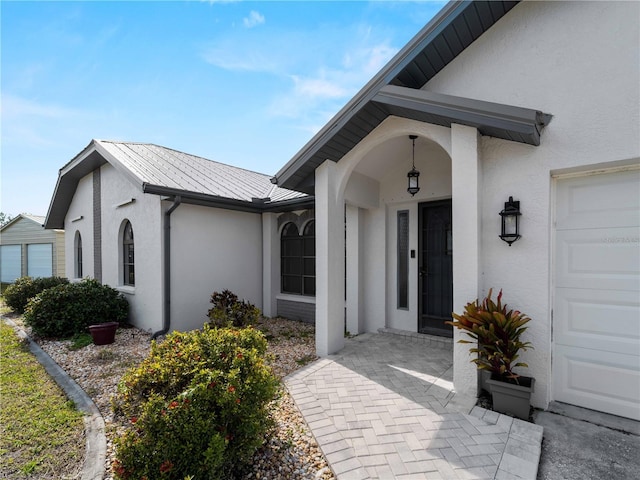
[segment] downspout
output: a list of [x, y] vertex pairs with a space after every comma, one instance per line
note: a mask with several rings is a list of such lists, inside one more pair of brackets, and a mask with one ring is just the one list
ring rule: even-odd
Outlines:
[[164, 300], [163, 323], [163, 328], [152, 335], [151, 339], [153, 340], [160, 336], [165, 334], [170, 330], [171, 324], [171, 237], [170, 233], [171, 225], [171, 215], [176, 208], [181, 204], [181, 195], [176, 195], [174, 199], [173, 203], [165, 213], [164, 230]]

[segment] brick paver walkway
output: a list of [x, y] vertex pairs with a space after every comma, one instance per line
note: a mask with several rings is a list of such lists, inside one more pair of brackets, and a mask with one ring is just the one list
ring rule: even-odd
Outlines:
[[415, 334], [409, 337], [385, 334], [365, 334], [347, 340], [345, 348], [338, 354], [319, 360], [285, 378], [287, 386], [338, 479], [452, 479], [535, 479], [541, 450], [542, 427], [473, 406], [474, 400], [461, 398], [452, 391], [452, 361], [451, 344], [430, 341], [428, 337]]

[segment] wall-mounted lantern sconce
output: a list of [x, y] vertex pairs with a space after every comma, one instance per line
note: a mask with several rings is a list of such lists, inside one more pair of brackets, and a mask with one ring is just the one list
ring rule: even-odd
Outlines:
[[499, 214], [501, 217], [501, 234], [498, 236], [509, 245], [521, 238], [519, 231], [519, 217], [521, 216], [520, 207], [520, 201], [514, 201], [512, 196], [510, 196], [508, 201], [505, 203], [504, 208]]
[[415, 165], [415, 140], [417, 137], [417, 135], [410, 135], [409, 137], [412, 141], [412, 169], [407, 174], [408, 182], [408, 186], [407, 191], [413, 196], [420, 190], [419, 183], [419, 178], [420, 172], [416, 170]]

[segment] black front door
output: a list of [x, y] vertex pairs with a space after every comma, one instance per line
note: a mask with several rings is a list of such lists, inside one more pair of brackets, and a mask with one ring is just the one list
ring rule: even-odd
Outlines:
[[451, 200], [446, 200], [419, 204], [419, 311], [418, 332], [423, 333], [452, 337], [453, 333], [452, 326], [443, 323], [451, 318], [453, 303], [452, 252], [452, 215]]

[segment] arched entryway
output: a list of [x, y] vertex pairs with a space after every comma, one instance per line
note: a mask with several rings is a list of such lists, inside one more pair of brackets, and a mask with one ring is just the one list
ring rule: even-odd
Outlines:
[[[478, 134], [475, 128], [456, 125], [444, 127], [397, 117], [389, 117], [338, 162], [326, 161], [315, 170], [317, 235], [316, 240], [316, 343], [318, 354], [325, 355], [339, 351], [344, 344], [345, 329], [351, 333], [375, 332], [384, 327], [414, 332], [419, 330], [419, 318], [425, 303], [420, 296], [425, 283], [420, 281], [421, 263], [429, 251], [421, 251], [419, 231], [421, 211], [423, 216], [433, 202], [450, 202], [451, 222], [442, 229], [443, 241], [441, 247], [451, 251], [451, 275], [445, 278], [453, 297], [451, 311], [461, 310], [468, 299], [477, 297], [479, 264], [479, 229]], [[468, 349], [454, 347], [454, 374], [458, 383], [474, 389], [475, 371], [468, 358]], [[420, 192], [413, 197], [407, 192], [407, 173], [411, 168], [411, 144], [408, 135], [418, 135], [416, 142], [416, 168], [421, 171]], [[402, 281], [399, 275], [406, 275], [406, 304], [400, 297]], [[408, 257], [405, 271], [400, 266], [400, 246]], [[407, 227], [406, 243], [403, 247], [400, 227], [404, 221]], [[444, 319], [443, 309], [439, 308], [439, 316]], [[459, 333], [453, 332], [455, 342]]]
[[[386, 127], [394, 131], [394, 136], [389, 136], [361, 155], [349, 173], [344, 192], [346, 215], [346, 329], [351, 333], [375, 332], [380, 328], [391, 328], [413, 332], [425, 331], [425, 323], [429, 324], [427, 333], [451, 336], [451, 328], [444, 324], [444, 315], [438, 323], [433, 314], [452, 309], [451, 187], [451, 160], [449, 155], [439, 144], [424, 133], [416, 138], [415, 165], [420, 173], [420, 189], [413, 197], [407, 190], [407, 173], [412, 167], [412, 143], [409, 136], [414, 130], [403, 122], [391, 122]], [[449, 218], [447, 222], [438, 221], [443, 213]], [[445, 291], [447, 298], [435, 298]], [[447, 233], [450, 247], [447, 252]]]

